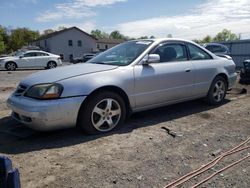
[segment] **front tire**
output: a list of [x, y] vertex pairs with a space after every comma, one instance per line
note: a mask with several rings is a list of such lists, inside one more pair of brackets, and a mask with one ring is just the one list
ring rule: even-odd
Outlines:
[[205, 99], [208, 104], [213, 105], [218, 105], [222, 104], [225, 98], [227, 90], [227, 83], [225, 79], [226, 78], [220, 77], [222, 76], [217, 76], [213, 81], [211, 85], [208, 93], [206, 98]]
[[6, 70], [11, 71], [15, 71], [17, 67], [16, 63], [12, 62], [7, 62], [5, 66]]
[[124, 102], [120, 95], [117, 94], [113, 92], [108, 91], [104, 91], [91, 96], [81, 107], [78, 116], [78, 127], [80, 127], [85, 133], [90, 134], [98, 134], [108, 132], [113, 130], [119, 127], [124, 123], [126, 115], [126, 107]]
[[58, 67], [57, 66], [56, 62], [52, 61], [51, 61], [47, 63], [47, 69], [50, 69]]

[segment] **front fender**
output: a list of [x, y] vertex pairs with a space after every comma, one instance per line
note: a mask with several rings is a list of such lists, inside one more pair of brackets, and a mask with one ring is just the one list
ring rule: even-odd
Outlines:
[[58, 83], [62, 84], [64, 88], [63, 92], [61, 96], [62, 97], [86, 96], [90, 95], [92, 92], [102, 87], [109, 86], [114, 86], [119, 88], [123, 90], [127, 95], [129, 99], [132, 106], [133, 106], [134, 102], [134, 96], [133, 98], [134, 88], [134, 80], [133, 67], [120, 67], [120, 68], [112, 70], [88, 74], [75, 77], [60, 81]]

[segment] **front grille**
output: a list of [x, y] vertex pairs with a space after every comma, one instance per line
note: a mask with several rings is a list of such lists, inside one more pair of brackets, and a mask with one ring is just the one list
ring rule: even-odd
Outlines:
[[24, 94], [28, 87], [24, 85], [20, 84], [20, 86], [19, 84], [15, 92], [15, 96], [20, 96]]

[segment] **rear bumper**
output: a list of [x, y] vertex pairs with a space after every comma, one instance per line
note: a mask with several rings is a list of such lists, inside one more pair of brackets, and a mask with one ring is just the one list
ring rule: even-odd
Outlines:
[[7, 105], [12, 111], [12, 117], [18, 121], [33, 129], [37, 130], [44, 131], [59, 129], [73, 127], [76, 125], [78, 113], [82, 103], [86, 97], [76, 97], [54, 100], [38, 100], [25, 97], [21, 96], [17, 97], [13, 95], [7, 100]]
[[234, 73], [231, 75], [230, 76], [228, 79], [228, 89], [231, 89], [235, 84], [237, 80], [237, 73]]

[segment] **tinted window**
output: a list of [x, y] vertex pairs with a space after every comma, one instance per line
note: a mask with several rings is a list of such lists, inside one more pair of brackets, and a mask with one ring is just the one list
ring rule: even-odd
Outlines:
[[36, 52], [36, 56], [48, 56], [48, 54], [40, 52]]
[[192, 44], [188, 44], [188, 48], [190, 53], [190, 59], [193, 60], [201, 60], [208, 59], [212, 59], [212, 57], [206, 52], [200, 48]]
[[212, 52], [214, 53], [223, 52], [223, 53], [228, 51], [226, 47], [218, 45], [209, 45], [205, 47], [207, 48], [205, 49], [207, 49]]
[[206, 46], [205, 48], [210, 51], [213, 52], [213, 46], [209, 45], [210, 46]]
[[179, 61], [186, 61], [187, 59], [187, 55], [185, 46], [181, 44], [162, 44], [151, 53], [155, 54], [159, 54], [160, 58], [160, 62], [164, 62]]
[[208, 49], [212, 52], [223, 52], [226, 50], [224, 49], [220, 46], [212, 45], [214, 46], [209, 46], [209, 48]]
[[22, 56], [26, 57], [32, 57], [36, 56], [36, 53], [34, 52], [29, 52], [31, 53], [27, 53]]

